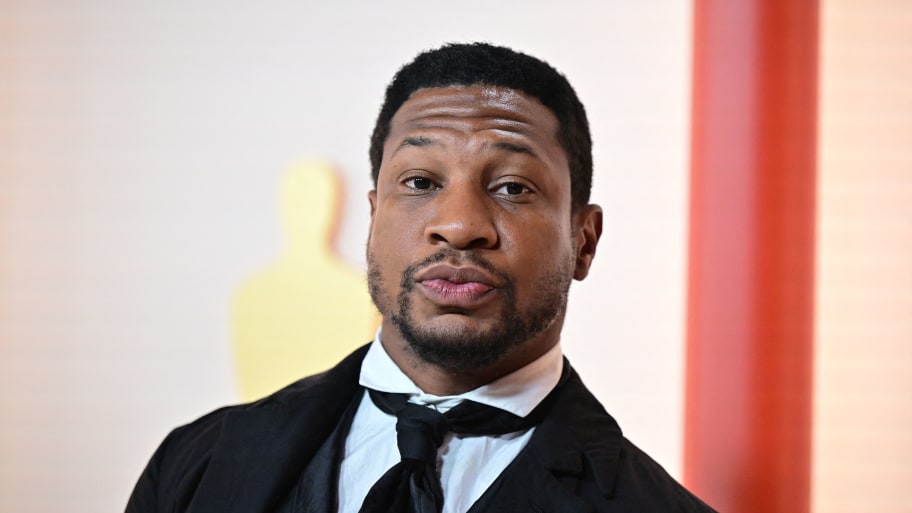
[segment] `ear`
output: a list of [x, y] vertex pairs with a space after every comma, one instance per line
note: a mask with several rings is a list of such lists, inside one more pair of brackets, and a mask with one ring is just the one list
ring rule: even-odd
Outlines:
[[374, 189], [369, 191], [367, 196], [370, 206], [370, 220], [368, 228], [367, 243], [368, 248], [370, 247], [371, 235], [373, 231], [373, 227], [375, 215], [377, 207], [377, 193], [376, 189]]
[[579, 208], [572, 214], [576, 245], [576, 263], [574, 271], [574, 278], [581, 281], [587, 276], [596, 251], [597, 245], [602, 232], [602, 209], [597, 205], [591, 204]]
[[368, 199], [370, 206], [370, 213], [371, 221], [372, 223], [376, 211], [377, 203], [377, 193], [376, 189], [368, 191]]

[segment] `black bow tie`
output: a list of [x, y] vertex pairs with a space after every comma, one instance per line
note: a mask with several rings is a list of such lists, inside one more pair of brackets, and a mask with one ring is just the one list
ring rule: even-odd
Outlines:
[[369, 390], [370, 397], [378, 408], [397, 417], [397, 438], [401, 461], [389, 469], [369, 490], [359, 513], [441, 513], [443, 505], [443, 493], [437, 474], [437, 453], [445, 435], [450, 432], [469, 436], [500, 435], [525, 430], [534, 426], [540, 416], [533, 413], [526, 417], [520, 417], [501, 409], [466, 400], [442, 414], [432, 408], [408, 402], [407, 395]]

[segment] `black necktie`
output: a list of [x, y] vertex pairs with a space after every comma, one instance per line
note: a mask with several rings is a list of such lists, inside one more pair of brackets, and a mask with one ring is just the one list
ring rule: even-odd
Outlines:
[[533, 426], [540, 416], [536, 411], [524, 418], [497, 408], [466, 400], [443, 414], [429, 407], [408, 402], [406, 395], [369, 390], [371, 398], [378, 408], [397, 417], [396, 429], [401, 461], [389, 469], [369, 490], [359, 513], [441, 513], [443, 504], [443, 493], [436, 471], [437, 453], [445, 435], [449, 432], [466, 435], [499, 435], [524, 430]]

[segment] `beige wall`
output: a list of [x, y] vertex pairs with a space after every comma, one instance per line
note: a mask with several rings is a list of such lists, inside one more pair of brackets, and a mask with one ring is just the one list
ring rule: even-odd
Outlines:
[[397, 68], [418, 51], [452, 40], [487, 40], [514, 46], [551, 61], [572, 79], [592, 119], [596, 167], [594, 200], [605, 207], [605, 234], [589, 279], [573, 286], [563, 348], [629, 436], [676, 474], [680, 468], [690, 20], [690, 2], [679, 0], [637, 2], [469, 0], [457, 3], [371, 2], [123, 2], [111, 0], [58, 2], [0, 1], [0, 511], [93, 513], [120, 510], [144, 463], [170, 428], [238, 398], [231, 342], [231, 304], [241, 285], [284, 252], [278, 201], [281, 176], [299, 158], [326, 158], [338, 168], [345, 188], [336, 256], [357, 271], [361, 270], [367, 223], [367, 141], [385, 84]]
[[904, 0], [827, 0], [822, 3], [822, 49], [817, 298], [816, 392], [815, 403], [813, 509], [819, 513], [907, 513], [912, 510], [912, 291], [912, 3]]
[[[76, 3], [0, 2], [0, 512], [119, 511], [142, 465], [168, 428], [237, 398], [230, 328], [230, 304], [242, 283], [282, 252], [277, 188], [288, 163], [302, 157], [324, 157], [339, 167], [346, 190], [336, 253], [354, 269], [361, 269], [366, 227], [366, 141], [382, 90], [392, 71], [418, 50], [449, 40], [484, 39], [515, 46], [553, 61], [575, 84], [593, 120], [597, 167], [594, 200], [606, 208], [605, 234], [590, 279], [574, 286], [563, 348], [628, 434], [674, 473], [680, 470], [690, 19], [689, 1], [611, 2], [463, 2], [462, 10], [417, 8], [406, 2], [344, 2], [271, 8], [242, 2], [147, 4], [91, 0]], [[814, 460], [814, 512], [912, 512], [912, 316], [912, 25], [912, 5], [905, 1], [823, 1]]]

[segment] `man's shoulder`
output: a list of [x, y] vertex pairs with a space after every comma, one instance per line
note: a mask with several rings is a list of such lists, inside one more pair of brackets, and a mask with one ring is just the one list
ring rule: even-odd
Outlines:
[[[566, 436], [574, 441], [557, 442], [557, 446], [576, 447], [583, 452], [585, 463], [582, 472], [582, 480], [597, 485], [589, 490], [592, 503], [610, 505], [610, 511], [673, 512], [714, 513], [712, 509], [686, 489], [657, 462], [627, 438], [616, 421], [588, 389], [576, 373], [572, 371], [559, 404], [555, 404], [556, 419], [550, 421], [548, 427], [549, 438]], [[587, 489], [585, 484], [580, 490]]]
[[639, 511], [665, 511], [703, 513], [716, 513], [713, 509], [692, 493], [667, 472], [659, 463], [625, 437], [621, 448], [619, 469], [617, 473], [616, 492], [615, 499], [622, 503], [629, 502], [643, 508], [648, 504], [648, 508]]
[[[358, 379], [360, 364], [366, 350], [366, 345], [328, 371], [301, 379], [264, 398], [253, 402], [222, 407], [171, 431], [153, 455], [135, 488], [127, 510], [131, 512], [161, 511], [162, 500], [168, 502], [168, 511], [183, 511], [208, 474], [210, 487], [218, 494], [243, 477], [238, 474], [251, 467], [262, 466], [265, 460], [275, 462], [290, 458], [306, 459], [315, 449], [359, 388]], [[267, 468], [257, 474], [265, 477], [270, 473]]]
[[201, 445], [215, 441], [215, 436], [227, 420], [233, 417], [251, 415], [269, 415], [271, 411], [281, 412], [318, 407], [317, 403], [344, 395], [348, 396], [358, 387], [357, 382], [358, 371], [367, 346], [363, 346], [354, 352], [334, 367], [323, 372], [302, 378], [260, 399], [250, 402], [220, 407], [196, 419], [173, 430], [165, 440], [165, 444], [186, 443]]
[[[307, 398], [315, 387], [319, 387], [325, 380], [326, 372], [301, 379], [261, 399], [251, 402], [220, 407], [190, 422], [175, 428], [167, 435], [153, 457], [160, 467], [170, 469], [187, 469], [202, 464], [210, 459], [223, 437], [226, 424], [232, 423], [234, 419], [244, 419], [248, 417], [271, 417], [287, 409], [290, 403], [308, 405]], [[249, 436], [254, 439], [260, 435], [256, 431], [250, 431]], [[177, 473], [184, 475], [186, 471]]]
[[216, 441], [219, 433], [227, 420], [238, 415], [268, 413], [271, 409], [280, 408], [285, 404], [296, 399], [321, 381], [322, 374], [317, 374], [300, 379], [267, 396], [251, 402], [228, 405], [220, 407], [173, 429], [162, 444], [171, 448], [174, 444], [203, 446], [210, 445]]

